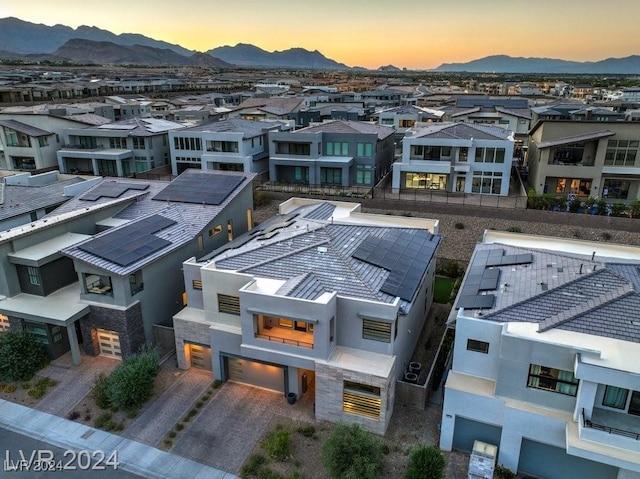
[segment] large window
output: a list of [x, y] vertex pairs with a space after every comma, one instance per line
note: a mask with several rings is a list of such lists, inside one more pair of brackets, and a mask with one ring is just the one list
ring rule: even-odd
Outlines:
[[197, 138], [174, 137], [174, 149], [198, 151], [202, 149], [201, 144], [201, 139], [196, 137]]
[[239, 145], [238, 142], [226, 141], [213, 141], [208, 148], [209, 151], [218, 152], [227, 152], [238, 153], [239, 149]]
[[305, 156], [310, 156], [310, 143], [289, 143], [278, 142], [276, 145], [276, 154], [283, 154]]
[[342, 184], [342, 168], [321, 168], [320, 174], [320, 178], [321, 184], [325, 184], [340, 185]]
[[439, 161], [442, 159], [446, 159], [448, 160], [451, 156], [451, 147], [445, 147], [425, 145], [413, 145], [411, 148], [411, 159], [420, 159], [430, 161]]
[[378, 321], [367, 319], [363, 319], [362, 333], [362, 337], [366, 339], [389, 343], [391, 342], [391, 323], [382, 321]]
[[622, 199], [627, 199], [629, 195], [629, 191], [631, 186], [631, 182], [615, 179], [605, 179], [603, 188], [602, 189], [602, 193], [605, 198]]
[[405, 176], [405, 180], [404, 184], [406, 189], [421, 189], [442, 190], [446, 190], [448, 175], [444, 175], [427, 173], [417, 173], [407, 172]]
[[480, 163], [504, 163], [505, 149], [501, 148], [476, 148], [475, 157], [475, 162]]
[[110, 139], [109, 137], [109, 142], [110, 148], [117, 149], [125, 149], [127, 148], [126, 143], [126, 138], [111, 137]]
[[639, 144], [639, 140], [609, 140], [607, 146], [604, 164], [614, 166], [634, 166], [636, 160]]
[[357, 143], [357, 150], [356, 155], [359, 157], [365, 157], [369, 158], [371, 157], [373, 152], [372, 149], [372, 143]]
[[240, 316], [240, 308], [239, 297], [235, 296], [228, 295], [222, 294], [218, 294], [218, 304], [219, 312], [224, 313], [236, 315]]
[[502, 172], [480, 171], [473, 172], [472, 187], [472, 193], [495, 194], [500, 194], [502, 185]]
[[371, 165], [356, 165], [356, 184], [361, 185], [372, 185], [372, 175], [373, 169]]
[[554, 149], [552, 153], [553, 164], [574, 164], [582, 162], [584, 155], [584, 144], [576, 143], [572, 144], [563, 145]]
[[554, 392], [571, 396], [576, 396], [579, 381], [574, 376], [573, 372], [564, 370], [557, 369], [539, 365], [530, 364], [527, 386], [533, 388]]
[[355, 414], [379, 420], [381, 407], [380, 388], [373, 386], [344, 380], [343, 385], [343, 411], [348, 413]]
[[629, 391], [628, 389], [611, 386], [606, 386], [606, 387], [603, 399], [603, 406], [619, 409], [625, 409], [628, 395]]
[[309, 181], [309, 168], [307, 167], [294, 167], [294, 177], [295, 181], [298, 181], [308, 183]]
[[132, 137], [133, 143], [133, 149], [145, 149], [145, 146], [144, 137]]
[[348, 142], [341, 142], [327, 141], [325, 150], [327, 156], [348, 156], [349, 152], [348, 146]]

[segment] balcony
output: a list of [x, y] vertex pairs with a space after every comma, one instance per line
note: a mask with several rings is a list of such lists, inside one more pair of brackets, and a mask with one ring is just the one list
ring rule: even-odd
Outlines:
[[93, 281], [88, 280], [86, 284], [88, 293], [110, 296], [113, 296], [113, 292], [110, 280], [97, 279]]
[[283, 344], [310, 349], [314, 349], [314, 336], [312, 330], [311, 332], [301, 331], [300, 329], [309, 327], [308, 323], [303, 323], [299, 321], [292, 321], [292, 326], [296, 324], [296, 329], [287, 327], [271, 326], [266, 325], [260, 328], [255, 335], [256, 338], [278, 343]]
[[603, 444], [624, 449], [640, 452], [640, 417], [627, 414], [623, 412], [616, 412], [598, 408], [594, 408], [590, 418], [587, 418], [584, 409], [581, 411], [581, 419], [580, 438], [584, 440]]

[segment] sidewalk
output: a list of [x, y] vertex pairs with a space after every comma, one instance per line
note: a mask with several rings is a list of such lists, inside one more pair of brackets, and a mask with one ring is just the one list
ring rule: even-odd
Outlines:
[[173, 454], [164, 452], [149, 446], [100, 430], [11, 402], [0, 400], [0, 427], [43, 441], [55, 446], [68, 449], [93, 451], [100, 450], [108, 456], [116, 450], [119, 468], [149, 479], [163, 479], [169, 477], [176, 479], [238, 479], [235, 475], [219, 470]]

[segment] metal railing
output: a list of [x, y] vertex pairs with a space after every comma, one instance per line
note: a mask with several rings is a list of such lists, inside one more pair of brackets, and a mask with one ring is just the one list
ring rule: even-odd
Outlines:
[[595, 423], [585, 417], [584, 407], [582, 410], [582, 419], [584, 427], [601, 431], [611, 434], [614, 434], [630, 438], [636, 440], [640, 440], [640, 433], [633, 432], [617, 428], [607, 426]]
[[297, 183], [263, 182], [254, 182], [254, 186], [256, 190], [279, 192], [307, 195], [318, 196], [351, 197], [360, 198], [372, 198], [372, 187], [367, 187], [332, 185], [312, 185]]
[[268, 335], [264, 334], [255, 334], [255, 337], [261, 339], [265, 339], [269, 341], [301, 347], [312, 349], [314, 347], [313, 343], [306, 342], [275, 336]]

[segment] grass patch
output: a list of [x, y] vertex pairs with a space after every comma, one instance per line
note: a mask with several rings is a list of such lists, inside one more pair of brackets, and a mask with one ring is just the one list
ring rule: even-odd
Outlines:
[[455, 279], [446, 277], [436, 276], [435, 280], [434, 291], [434, 302], [444, 304], [448, 303], [455, 281]]

